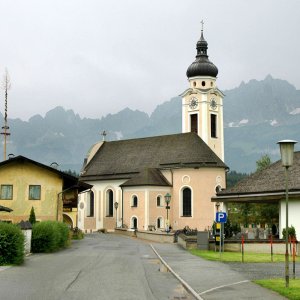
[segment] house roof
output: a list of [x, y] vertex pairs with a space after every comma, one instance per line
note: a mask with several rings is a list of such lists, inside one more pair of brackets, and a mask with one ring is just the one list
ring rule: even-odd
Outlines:
[[123, 187], [138, 186], [171, 186], [171, 185], [162, 174], [158, 169], [148, 168], [146, 168], [136, 175], [134, 175], [131, 179], [127, 180], [124, 184], [120, 185]]
[[24, 163], [26, 162], [32, 164], [49, 171], [60, 176], [64, 181], [64, 189], [67, 188], [74, 187], [72, 188], [77, 188], [79, 192], [92, 188], [92, 186], [86, 183], [78, 181], [78, 178], [76, 177], [51, 167], [30, 159], [20, 155], [19, 156], [13, 157], [1, 162], [0, 163], [0, 167], [15, 163]]
[[[285, 170], [281, 163], [281, 159], [261, 171], [259, 171], [245, 178], [232, 187], [221, 191], [217, 193], [217, 196], [212, 198], [213, 201], [231, 201], [235, 199], [244, 200], [252, 200], [256, 197], [270, 199], [281, 199], [285, 192]], [[289, 169], [289, 179], [288, 184], [290, 196], [296, 195], [300, 195], [300, 151], [294, 153], [293, 165]]]
[[85, 166], [81, 175], [80, 179], [85, 180], [114, 179], [129, 179], [134, 175], [141, 172], [145, 168], [159, 169], [170, 168], [192, 168], [213, 167], [228, 168], [224, 163], [208, 146], [196, 133], [185, 133], [179, 134], [151, 137], [135, 139], [104, 142], [100, 149], [96, 153], [89, 163]]

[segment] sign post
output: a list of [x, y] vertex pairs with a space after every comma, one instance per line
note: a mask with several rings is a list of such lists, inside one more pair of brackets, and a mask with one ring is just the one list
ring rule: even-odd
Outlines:
[[[224, 236], [223, 238], [224, 232], [224, 222], [225, 224], [227, 220], [227, 216], [226, 212], [216, 212], [216, 228], [219, 229], [220, 234], [219, 239], [219, 247], [220, 257], [221, 255], [221, 248], [223, 244], [223, 252], [224, 250]], [[218, 236], [216, 236], [216, 243], [218, 240]]]

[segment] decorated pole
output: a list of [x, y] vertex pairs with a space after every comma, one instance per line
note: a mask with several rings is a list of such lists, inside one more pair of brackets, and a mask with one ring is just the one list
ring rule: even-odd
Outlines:
[[9, 127], [7, 123], [7, 104], [8, 94], [8, 90], [11, 87], [9, 75], [7, 70], [5, 70], [4, 80], [3, 85], [3, 87], [5, 91], [5, 103], [4, 122], [4, 126], [2, 126], [2, 130], [1, 134], [4, 135], [4, 144], [3, 159], [6, 160], [7, 142], [7, 136], [11, 135], [10, 134], [9, 131]]

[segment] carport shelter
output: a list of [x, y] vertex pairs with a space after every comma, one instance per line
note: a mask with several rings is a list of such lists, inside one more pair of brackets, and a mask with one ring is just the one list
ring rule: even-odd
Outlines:
[[[281, 159], [263, 170], [255, 173], [237, 183], [234, 187], [219, 191], [216, 196], [212, 197], [212, 202], [223, 202], [225, 205], [229, 203], [279, 203], [279, 230], [280, 236], [285, 225], [285, 211], [286, 207], [285, 200], [285, 171], [281, 164]], [[300, 237], [300, 157], [300, 151], [294, 153], [294, 159], [293, 164], [289, 169], [289, 178], [288, 182], [289, 194], [289, 226], [294, 226], [296, 230], [296, 234]]]

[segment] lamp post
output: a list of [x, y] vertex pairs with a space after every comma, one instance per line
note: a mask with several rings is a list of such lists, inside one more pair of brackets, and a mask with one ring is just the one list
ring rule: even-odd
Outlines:
[[288, 191], [288, 170], [290, 166], [292, 166], [293, 162], [294, 146], [297, 142], [293, 140], [282, 140], [277, 143], [280, 147], [281, 158], [282, 162], [282, 166], [285, 167], [285, 187], [286, 209], [286, 220], [285, 233], [286, 231], [285, 240], [285, 272], [285, 286], [289, 288], [289, 264], [288, 243], [288, 202], [289, 198]]
[[169, 231], [169, 223], [168, 212], [170, 208], [169, 204], [170, 204], [171, 199], [171, 195], [168, 193], [164, 196], [165, 198], [166, 208], [167, 212], [166, 229], [167, 234]]
[[116, 229], [117, 227], [117, 210], [119, 205], [118, 202], [114, 202], [114, 205], [116, 212], [115, 216], [116, 214]]

